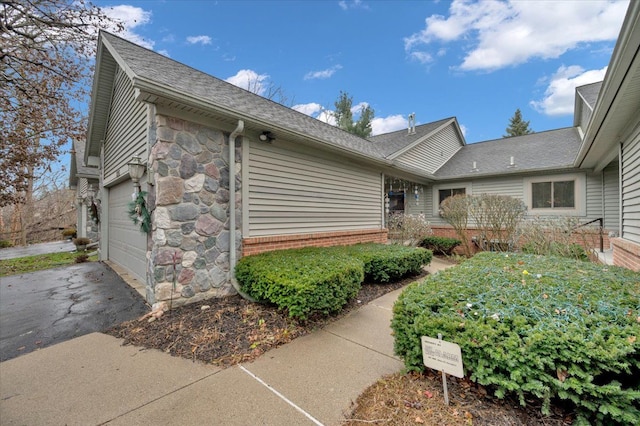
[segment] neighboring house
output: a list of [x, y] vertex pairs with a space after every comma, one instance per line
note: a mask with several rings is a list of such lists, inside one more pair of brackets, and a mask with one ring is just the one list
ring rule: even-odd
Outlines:
[[[174, 288], [174, 306], [235, 292], [233, 269], [239, 257], [264, 251], [294, 247], [387, 241], [385, 219], [388, 212], [423, 213], [437, 231], [448, 232], [438, 213], [439, 201], [448, 195], [462, 192], [470, 194], [495, 193], [522, 198], [532, 215], [572, 215], [584, 222], [604, 216], [606, 229], [619, 233], [618, 161], [607, 157], [598, 169], [575, 160], [583, 145], [582, 135], [587, 134], [608, 87], [606, 78], [592, 114], [598, 91], [597, 85], [577, 89], [575, 127], [467, 145], [454, 117], [365, 140], [107, 33], [100, 33], [86, 145], [77, 143], [72, 161], [72, 183], [77, 183], [79, 199], [100, 199], [100, 258], [117, 263], [146, 285], [147, 301], [168, 301]], [[147, 235], [130, 219], [128, 211], [134, 189], [127, 163], [140, 156], [147, 170], [140, 182], [151, 217], [151, 230]], [[99, 193], [94, 197], [84, 188], [99, 182]], [[79, 230], [87, 228], [86, 215], [79, 218]]]
[[84, 160], [85, 141], [73, 141], [73, 148], [71, 152], [70, 173], [69, 185], [71, 189], [76, 189], [76, 198], [75, 202], [76, 206], [77, 218], [76, 224], [78, 237], [87, 237], [94, 241], [98, 240], [99, 236], [99, 222], [100, 202], [97, 196], [97, 192], [99, 184], [99, 170], [97, 166], [86, 166]]

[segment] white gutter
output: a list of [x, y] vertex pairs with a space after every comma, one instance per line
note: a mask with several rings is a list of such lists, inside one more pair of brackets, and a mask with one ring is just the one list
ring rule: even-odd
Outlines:
[[244, 130], [244, 120], [238, 120], [237, 126], [229, 136], [229, 159], [228, 163], [229, 177], [229, 264], [230, 268], [229, 275], [231, 284], [241, 297], [252, 302], [257, 302], [252, 297], [242, 291], [235, 277], [235, 267], [237, 263], [236, 232], [236, 200], [235, 177], [236, 173], [235, 160], [235, 149], [236, 137], [242, 134]]

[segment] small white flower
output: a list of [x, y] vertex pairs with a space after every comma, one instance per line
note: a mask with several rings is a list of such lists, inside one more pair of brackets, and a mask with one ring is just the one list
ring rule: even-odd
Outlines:
[[474, 316], [475, 314], [477, 317], [478, 313], [479, 312], [474, 312]]
[[497, 321], [501, 320], [500, 319], [499, 315], [497, 313], [493, 313], [495, 314], [491, 315], [491, 318]]
[[536, 274], [536, 278], [540, 279], [542, 276], [542, 274]]
[[507, 258], [510, 256], [507, 254], [504, 256]]
[[473, 305], [471, 303], [467, 303], [466, 306], [469, 310]]

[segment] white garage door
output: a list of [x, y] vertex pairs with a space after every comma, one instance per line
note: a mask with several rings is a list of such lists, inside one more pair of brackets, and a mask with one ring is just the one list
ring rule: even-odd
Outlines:
[[146, 283], [146, 259], [147, 235], [140, 231], [139, 226], [135, 225], [128, 215], [128, 205], [132, 200], [131, 194], [135, 191], [131, 181], [127, 180], [109, 189], [109, 196], [108, 219], [109, 224], [108, 237], [108, 256], [110, 260], [125, 268], [142, 283]]

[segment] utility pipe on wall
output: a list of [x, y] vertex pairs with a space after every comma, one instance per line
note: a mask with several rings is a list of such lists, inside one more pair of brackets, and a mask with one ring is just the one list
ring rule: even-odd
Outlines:
[[229, 135], [229, 159], [228, 163], [229, 175], [229, 264], [230, 268], [229, 275], [231, 284], [241, 297], [252, 302], [257, 301], [242, 291], [241, 292], [240, 286], [237, 282], [235, 276], [235, 268], [237, 261], [236, 236], [236, 200], [235, 177], [236, 173], [235, 160], [235, 149], [236, 137], [242, 134], [244, 130], [244, 124], [243, 120], [238, 120], [237, 128]]

